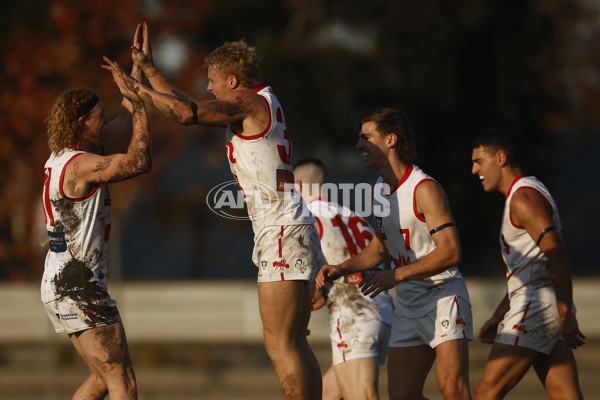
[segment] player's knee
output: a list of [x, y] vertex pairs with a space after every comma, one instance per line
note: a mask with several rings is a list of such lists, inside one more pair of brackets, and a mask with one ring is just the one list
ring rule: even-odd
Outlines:
[[475, 389], [474, 394], [474, 399], [479, 400], [487, 400], [498, 399], [502, 398], [497, 388], [485, 382], [480, 382]]

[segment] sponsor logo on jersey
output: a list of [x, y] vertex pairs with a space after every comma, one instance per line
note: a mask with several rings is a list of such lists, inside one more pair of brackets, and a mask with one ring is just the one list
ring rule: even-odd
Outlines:
[[51, 252], [59, 253], [67, 251], [67, 245], [64, 232], [54, 232], [48, 231], [49, 241], [49, 247]]

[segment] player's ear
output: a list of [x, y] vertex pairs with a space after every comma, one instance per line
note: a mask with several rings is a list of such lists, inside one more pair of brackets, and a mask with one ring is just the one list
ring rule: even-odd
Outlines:
[[506, 165], [507, 159], [507, 157], [504, 151], [500, 150], [497, 153], [497, 161], [499, 165], [500, 166], [502, 167]]
[[391, 133], [387, 135], [387, 143], [390, 148], [394, 147], [398, 141], [398, 137], [397, 134], [393, 133]]
[[238, 78], [234, 75], [230, 75], [228, 79], [228, 83], [230, 87], [230, 88], [234, 89], [238, 87], [239, 86], [239, 82]]

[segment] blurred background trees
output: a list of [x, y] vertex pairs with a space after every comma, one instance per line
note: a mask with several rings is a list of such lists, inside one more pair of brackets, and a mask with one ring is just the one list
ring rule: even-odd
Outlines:
[[[137, 22], [148, 21], [157, 66], [177, 86], [198, 98], [207, 98], [203, 58], [206, 53], [226, 41], [244, 38], [257, 48], [262, 60], [263, 80], [274, 88], [283, 105], [294, 146], [294, 160], [309, 156], [320, 157], [329, 168], [331, 182], [372, 182], [376, 176], [365, 168], [355, 148], [359, 115], [371, 108], [388, 105], [404, 108], [416, 127], [420, 166], [443, 184], [459, 227], [464, 259], [461, 269], [466, 276], [504, 273], [497, 242], [503, 198], [485, 193], [470, 172], [471, 138], [489, 125], [515, 128], [526, 146], [525, 171], [541, 178], [553, 192], [561, 211], [565, 238], [576, 274], [592, 274], [598, 264], [589, 249], [594, 247], [594, 227], [600, 225], [600, 195], [595, 158], [600, 148], [599, 4], [588, 0], [480, 0], [343, 1], [339, 0], [158, 0], [85, 2], [70, 0], [28, 0], [17, 2], [2, 1], [0, 17], [0, 86], [0, 261], [0, 280], [40, 280], [47, 243], [40, 199], [44, 163], [48, 156], [44, 120], [54, 97], [66, 88], [86, 86], [97, 92], [113, 116], [121, 99], [109, 73], [100, 68], [103, 54], [130, 69], [130, 47]], [[180, 126], [151, 114], [154, 143], [154, 169], [148, 175], [110, 186], [113, 199], [112, 276], [134, 279], [254, 278], [257, 274], [250, 260], [253, 233], [249, 222], [217, 218], [206, 205], [206, 195], [213, 186], [232, 179], [225, 158], [223, 133], [216, 129]]]

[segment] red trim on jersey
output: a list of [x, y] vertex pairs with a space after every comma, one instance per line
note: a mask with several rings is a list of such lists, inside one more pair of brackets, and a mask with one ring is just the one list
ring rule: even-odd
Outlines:
[[269, 116], [268, 121], [267, 127], [260, 133], [255, 135], [248, 136], [244, 136], [241, 134], [237, 132], [230, 127], [233, 133], [238, 137], [244, 140], [253, 140], [258, 139], [265, 136], [270, 130], [272, 126], [272, 120], [270, 106], [266, 98], [267, 97], [261, 96], [265, 102], [267, 107], [268, 115]]
[[435, 182], [433, 179], [429, 178], [425, 178], [416, 184], [415, 187], [413, 194], [413, 210], [416, 218], [422, 222], [426, 222], [425, 218], [424, 218], [418, 213], [416, 199], [416, 191], [419, 185], [425, 182], [429, 181], [433, 181]]
[[252, 92], [257, 93], [267, 87], [267, 85], [263, 83], [260, 83], [260, 84], [252, 90], [254, 91]]
[[307, 204], [310, 204], [316, 201], [320, 201], [327, 202], [329, 203], [330, 202], [326, 199], [320, 196], [317, 198], [312, 200]]
[[84, 153], [77, 153], [66, 162], [63, 167], [60, 178], [59, 183], [59, 190], [62, 197], [66, 199], [71, 200], [75, 202], [79, 202], [87, 199], [93, 196], [100, 185], [95, 185], [90, 192], [85, 195], [81, 197], [76, 198], [72, 198], [66, 195], [63, 190], [64, 175], [66, 170], [67, 165], [73, 160]]
[[406, 168], [402, 176], [395, 187], [392, 189], [389, 195], [385, 195], [388, 197], [392, 195], [409, 177], [414, 168], [412, 164], [411, 164], [406, 167]]
[[513, 187], [516, 183], [518, 181], [527, 175], [524, 174], [520, 174], [516, 176], [511, 184], [508, 191], [505, 197], [506, 200], [508, 198], [511, 192]]
[[[515, 191], [515, 193], [522, 189], [530, 189], [536, 191], [544, 200], [550, 208], [552, 211], [552, 206], [550, 202], [543, 193], [536, 188], [535, 187], [527, 186], [522, 186]], [[522, 226], [520, 226], [516, 224], [512, 218], [512, 212], [511, 214], [509, 209], [509, 218], [511, 223], [515, 228], [520, 229], [526, 229]]]

